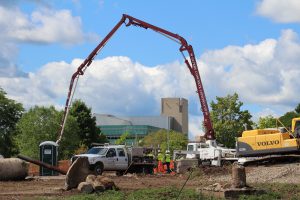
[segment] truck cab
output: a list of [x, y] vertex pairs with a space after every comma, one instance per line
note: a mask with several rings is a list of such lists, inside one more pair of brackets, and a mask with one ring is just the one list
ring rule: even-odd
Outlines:
[[73, 162], [79, 157], [87, 157], [90, 165], [90, 169], [94, 171], [95, 173], [100, 175], [104, 171], [125, 171], [128, 167], [129, 160], [128, 155], [128, 153], [124, 145], [110, 145], [106, 145], [93, 147], [90, 149], [84, 154], [76, 155], [72, 157], [72, 162]]
[[[188, 143], [187, 148], [187, 152], [188, 152], [186, 156], [186, 158], [190, 159], [194, 159], [197, 158], [197, 154], [200, 151], [201, 151], [206, 154], [208, 154], [209, 148], [209, 144], [202, 142], [190, 142], [192, 143]], [[193, 152], [198, 152], [196, 153]], [[199, 158], [199, 153], [198, 156]]]

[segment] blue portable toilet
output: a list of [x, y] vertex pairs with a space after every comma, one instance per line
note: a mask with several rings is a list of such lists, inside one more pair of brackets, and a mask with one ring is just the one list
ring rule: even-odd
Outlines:
[[[57, 166], [58, 162], [57, 157], [58, 159], [58, 144], [52, 141], [46, 141], [39, 144], [40, 151], [40, 161], [51, 165], [53, 166]], [[53, 176], [58, 175], [58, 172], [40, 166], [40, 176]]]

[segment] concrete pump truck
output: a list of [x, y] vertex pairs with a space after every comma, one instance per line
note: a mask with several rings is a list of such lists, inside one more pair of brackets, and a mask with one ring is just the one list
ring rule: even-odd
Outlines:
[[[184, 61], [195, 81], [196, 86], [202, 110], [204, 117], [203, 123], [205, 128], [205, 132], [206, 144], [209, 146], [214, 158], [220, 157], [220, 150], [215, 148], [217, 147], [215, 137], [213, 126], [210, 117], [209, 108], [207, 103], [203, 86], [201, 80], [197, 65], [197, 62], [195, 57], [193, 48], [184, 38], [179, 35], [166, 30], [130, 16], [125, 14], [124, 13], [121, 19], [115, 26], [97, 46], [81, 64], [77, 69], [77, 71], [72, 75], [71, 80], [69, 86], [68, 94], [65, 105], [64, 114], [62, 119], [60, 132], [56, 143], [59, 144], [62, 138], [66, 121], [72, 101], [73, 96], [76, 89], [76, 85], [79, 78], [91, 64], [96, 56], [114, 34], [118, 30], [123, 23], [128, 27], [132, 25], [138, 27], [146, 29], [150, 29], [167, 37], [178, 43], [180, 45], [179, 49], [184, 59]], [[189, 59], [186, 58], [185, 53], [188, 53]]]
[[[61, 128], [56, 143], [59, 144], [62, 138], [66, 121], [72, 101], [73, 96], [76, 89], [76, 85], [79, 78], [91, 64], [96, 56], [121, 26], [123, 23], [127, 27], [134, 26], [155, 31], [178, 43], [180, 45], [179, 50], [183, 57], [185, 63], [194, 79], [204, 119], [203, 124], [205, 129], [205, 133], [204, 135], [205, 141], [200, 144], [197, 143], [192, 145], [186, 154], [190, 154], [190, 156], [196, 155], [201, 161], [207, 161], [213, 165], [220, 166], [223, 159], [224, 160], [235, 160], [235, 150], [221, 147], [218, 146], [216, 140], [212, 122], [205, 94], [194, 53], [193, 47], [181, 36], [133, 17], [125, 14], [123, 14], [121, 19], [96, 47], [80, 65], [72, 76], [71, 78], [63, 116], [61, 124]], [[253, 147], [250, 151], [258, 152], [259, 148], [254, 148], [252, 144], [253, 141], [258, 142], [258, 137], [260, 141], [257, 146], [269, 146], [264, 144], [268, 144], [276, 137], [273, 133], [257, 131], [258, 132], [247, 132], [238, 140], [237, 151], [239, 156], [244, 154], [240, 152], [248, 152], [248, 146]], [[294, 138], [294, 139], [289, 138], [285, 133], [277, 137], [281, 140], [279, 140], [278, 148], [281, 149], [288, 146], [293, 151], [299, 151], [299, 144], [298, 139]], [[182, 151], [174, 152], [174, 154], [178, 153], [182, 153]], [[186, 58], [185, 53], [189, 56], [189, 59]], [[276, 145], [277, 145], [277, 142], [272, 142]], [[246, 138], [246, 136], [251, 138]]]

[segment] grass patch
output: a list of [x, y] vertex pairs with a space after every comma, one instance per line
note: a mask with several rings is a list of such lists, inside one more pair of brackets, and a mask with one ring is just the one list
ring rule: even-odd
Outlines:
[[299, 184], [281, 183], [261, 183], [259, 184], [255, 184], [253, 185], [254, 187], [262, 189], [266, 191], [269, 196], [273, 195], [273, 199], [300, 199], [300, 186]]
[[[55, 198], [37, 198], [41, 200], [50, 199], [80, 200], [136, 200], [176, 200], [179, 194], [180, 188], [172, 187], [167, 187], [163, 188], [149, 188], [136, 190], [124, 191], [114, 191], [112, 190], [97, 194], [82, 194], [69, 196], [65, 197]], [[261, 195], [248, 195], [240, 196], [239, 200], [269, 200], [285, 199], [296, 200], [300, 199], [300, 185], [294, 184], [268, 183], [262, 184], [252, 184], [252, 186], [256, 188], [265, 190], [267, 192]], [[216, 200], [220, 198], [218, 198], [205, 196], [201, 194], [197, 193], [195, 189], [184, 189], [180, 195], [178, 199], [183, 200]]]
[[239, 200], [271, 200], [282, 199], [279, 194], [275, 193], [265, 193], [267, 194], [257, 195], [243, 195], [239, 197]]
[[[63, 199], [70, 200], [94, 200], [98, 199], [105, 200], [141, 200], [176, 200], [179, 194], [180, 189], [179, 189], [175, 187], [168, 187], [164, 188], [153, 188], [143, 189], [131, 191], [106, 191], [102, 193], [96, 194], [83, 194], [66, 197]], [[214, 200], [218, 198], [209, 197], [206, 197], [196, 192], [195, 189], [184, 189], [180, 195], [178, 199], [183, 200]]]
[[97, 193], [91, 194], [84, 194], [76, 195], [65, 198], [67, 200], [94, 200], [98, 199], [105, 200], [122, 200], [126, 199], [125, 193], [124, 193], [120, 191], [108, 190], [110, 191], [104, 191], [106, 192], [95, 194]]
[[296, 200], [300, 199], [300, 185], [296, 184], [280, 183], [262, 183], [258, 184], [253, 184], [252, 186], [256, 188], [265, 190], [267, 194], [259, 195], [240, 196], [239, 200], [265, 200], [270, 199], [274, 200], [279, 199], [285, 199]]

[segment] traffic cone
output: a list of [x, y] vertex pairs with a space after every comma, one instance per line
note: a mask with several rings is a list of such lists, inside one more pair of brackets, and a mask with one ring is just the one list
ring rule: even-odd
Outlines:
[[170, 162], [170, 170], [174, 171], [172, 170], [174, 170], [174, 161], [172, 159]]
[[164, 169], [163, 170], [163, 165], [161, 161], [159, 161], [158, 166], [158, 172], [163, 173]]

